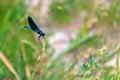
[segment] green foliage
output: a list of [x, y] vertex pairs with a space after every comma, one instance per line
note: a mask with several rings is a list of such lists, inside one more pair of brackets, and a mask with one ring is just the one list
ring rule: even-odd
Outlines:
[[[80, 0], [68, 0], [58, 1], [54, 0], [50, 8], [51, 8], [52, 17], [50, 18], [54, 18], [52, 20], [57, 22], [59, 25], [61, 24], [65, 25], [63, 24], [68, 24], [70, 21], [71, 23], [71, 21], [73, 17], [78, 15], [80, 10], [90, 9], [92, 6], [91, 1], [84, 0], [86, 1]], [[86, 3], [87, 1], [87, 5]]]
[[[12, 63], [12, 64], [16, 70], [21, 71], [17, 73], [21, 74], [20, 75], [22, 80], [22, 76], [25, 76], [24, 68], [22, 68], [23, 66], [23, 60], [22, 60], [19, 52], [20, 50], [20, 44], [19, 46], [20, 42], [19, 44], [20, 34], [21, 33], [20, 30], [21, 32], [20, 27], [22, 25], [18, 25], [20, 20], [20, 18], [22, 18], [25, 12], [25, 6], [23, 5], [23, 1], [19, 1], [15, 3], [15, 0], [11, 1], [4, 1], [2, 0], [0, 4], [1, 7], [0, 8], [1, 15], [0, 18], [0, 26], [1, 24], [0, 31], [0, 49], [4, 54], [5, 55], [7, 56]], [[14, 75], [12, 74], [11, 73], [4, 65], [3, 63], [2, 65], [0, 64], [1, 69], [5, 72], [3, 73], [1, 73], [0, 79], [3, 80], [5, 78], [11, 79], [13, 78], [14, 80]], [[1, 60], [0, 63], [2, 63]]]
[[96, 15], [98, 18], [99, 23], [102, 23], [100, 24], [104, 23], [105, 26], [105, 24], [110, 26], [112, 26], [110, 25], [117, 26], [115, 25], [120, 23], [119, 17], [120, 19], [120, 13], [119, 15], [120, 11], [120, 1], [118, 0], [115, 1], [111, 2], [110, 6], [107, 8], [103, 8], [102, 6], [98, 7], [98, 9], [96, 11]]

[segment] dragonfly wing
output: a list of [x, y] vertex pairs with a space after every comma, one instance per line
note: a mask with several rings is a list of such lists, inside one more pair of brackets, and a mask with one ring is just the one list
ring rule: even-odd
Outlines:
[[28, 21], [30, 26], [32, 30], [37, 31], [35, 30], [39, 30], [39, 29], [31, 17], [28, 17]]

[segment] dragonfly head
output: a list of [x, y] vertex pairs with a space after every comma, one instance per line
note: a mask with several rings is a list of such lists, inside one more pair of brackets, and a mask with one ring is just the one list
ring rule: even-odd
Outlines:
[[45, 33], [41, 32], [37, 32], [40, 36], [44, 37], [45, 35]]
[[43, 33], [41, 34], [39, 35], [43, 37], [45, 36], [45, 33]]

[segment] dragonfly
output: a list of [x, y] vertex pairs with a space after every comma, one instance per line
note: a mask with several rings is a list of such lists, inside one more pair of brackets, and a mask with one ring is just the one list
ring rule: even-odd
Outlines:
[[[39, 40], [40, 38], [45, 36], [45, 33], [35, 23], [31, 17], [28, 17], [28, 23], [29, 23], [29, 26], [24, 26], [26, 28], [35, 32], [39, 34], [38, 38]], [[30, 27], [29, 26], [30, 26]]]

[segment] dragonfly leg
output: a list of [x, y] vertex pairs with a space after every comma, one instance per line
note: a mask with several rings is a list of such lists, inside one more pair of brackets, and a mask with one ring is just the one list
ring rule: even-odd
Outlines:
[[41, 36], [37, 36], [39, 37], [36, 39], [40, 40], [41, 38]]

